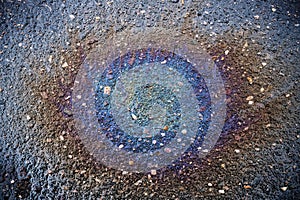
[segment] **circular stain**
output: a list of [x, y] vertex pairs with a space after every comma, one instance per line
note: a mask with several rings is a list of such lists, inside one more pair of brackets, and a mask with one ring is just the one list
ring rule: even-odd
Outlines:
[[147, 172], [170, 165], [187, 153], [192, 153], [201, 157], [206, 155], [216, 142], [222, 130], [226, 113], [225, 104], [226, 97], [223, 82], [213, 62], [205, 52], [190, 42], [183, 36], [179, 35], [175, 39], [170, 31], [163, 32], [157, 40], [152, 40], [158, 35], [150, 29], [147, 33], [133, 34], [129, 31], [129, 36], [117, 35], [111, 40], [97, 48], [85, 61], [76, 78], [73, 91], [73, 111], [79, 135], [84, 144], [97, 160], [105, 165], [116, 169], [137, 172]]
[[[186, 104], [190, 107], [194, 107], [198, 106], [198, 118], [194, 117], [198, 126], [198, 130], [193, 143], [192, 147], [198, 147], [209, 126], [210, 113], [210, 96], [204, 80], [191, 64], [181, 57], [170, 52], [150, 48], [145, 50], [138, 50], [127, 54], [115, 60], [109, 67], [105, 69], [97, 85], [95, 102], [97, 111], [98, 122], [103, 134], [116, 146], [128, 151], [148, 153], [164, 147], [178, 134], [177, 140], [177, 144], [181, 145], [184, 140], [186, 128], [189, 118], [182, 117], [180, 102], [177, 97], [179, 95], [185, 95], [192, 98], [193, 94], [197, 101], [191, 101], [181, 102], [181, 104]], [[158, 78], [164, 79], [168, 78], [167, 74], [163, 71], [174, 71], [163, 87], [162, 81], [154, 80]], [[176, 91], [185, 90], [186, 94], [177, 93]], [[121, 75], [127, 71], [126, 78]], [[187, 79], [187, 83], [182, 82], [183, 78]], [[187, 88], [186, 84], [191, 84], [191, 88]], [[121, 83], [116, 86], [117, 81]], [[128, 85], [126, 89], [123, 86]], [[153, 74], [152, 78], [148, 77]], [[178, 76], [178, 78], [173, 77]], [[187, 90], [192, 89], [192, 91]]]

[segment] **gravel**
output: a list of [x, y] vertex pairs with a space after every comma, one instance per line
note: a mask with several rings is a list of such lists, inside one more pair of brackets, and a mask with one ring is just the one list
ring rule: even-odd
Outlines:
[[[296, 199], [300, 196], [299, 157], [300, 142], [299, 127], [299, 54], [300, 33], [299, 20], [299, 9], [300, 5], [298, 1], [193, 1], [189, 0], [179, 1], [100, 1], [96, 0], [70, 1], [41, 1], [25, 0], [27, 1], [1, 1], [0, 7], [0, 199], [200, 199]], [[86, 56], [100, 44], [116, 34], [130, 29], [138, 32], [147, 31], [146, 27], [162, 27], [177, 31], [192, 38], [211, 55], [223, 77], [227, 97], [226, 101], [227, 109], [226, 124], [215, 148], [204, 158], [190, 157], [184, 158], [181, 164], [145, 173], [124, 172], [109, 168], [98, 162], [82, 143], [76, 131], [72, 110], [72, 89], [76, 75]]]

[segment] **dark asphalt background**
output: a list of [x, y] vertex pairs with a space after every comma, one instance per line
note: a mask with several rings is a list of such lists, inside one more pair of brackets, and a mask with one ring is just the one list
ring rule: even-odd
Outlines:
[[[9, 1], [1, 0], [0, 5], [0, 181], [0, 199], [201, 199], [300, 199], [299, 154], [299, 60], [300, 24], [299, 15], [300, 1], [187, 1], [110, 1], [88, 0], [76, 1], [51, 1], [41, 0]], [[227, 123], [217, 145], [205, 159], [195, 161], [190, 165], [166, 168], [154, 176], [150, 174], [127, 174], [104, 166], [96, 162], [82, 144], [74, 126], [69, 98], [76, 74], [87, 54], [93, 49], [115, 33], [130, 29], [145, 30], [145, 27], [162, 27], [178, 31], [195, 39], [212, 56], [223, 75], [227, 96]]]

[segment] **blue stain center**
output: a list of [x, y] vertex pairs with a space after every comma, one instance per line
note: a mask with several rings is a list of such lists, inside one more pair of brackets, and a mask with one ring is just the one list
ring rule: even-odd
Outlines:
[[95, 101], [98, 121], [102, 132], [115, 146], [120, 147], [124, 150], [136, 153], [143, 153], [152, 152], [165, 146], [175, 137], [179, 130], [181, 115], [180, 105], [178, 100], [171, 90], [159, 84], [147, 84], [141, 87], [135, 88], [134, 95], [128, 106], [128, 114], [135, 123], [141, 127], [151, 125], [151, 118], [148, 113], [155, 104], [160, 106], [166, 110], [164, 123], [157, 127], [157, 132], [149, 134], [147, 137], [141, 137], [129, 134], [122, 130], [116, 123], [110, 109], [111, 95], [105, 94], [104, 87], [110, 87], [112, 93], [117, 82], [122, 73], [134, 68], [139, 67], [147, 63], [163, 62], [166, 68], [172, 68], [176, 70], [185, 77], [192, 86], [197, 99], [199, 108], [198, 112], [200, 117], [197, 122], [199, 125], [194, 142], [187, 151], [196, 150], [201, 144], [209, 126], [210, 118], [211, 114], [210, 103], [211, 102], [209, 92], [203, 78], [192, 65], [183, 58], [171, 52], [163, 50], [150, 48], [130, 52], [114, 60], [104, 71], [96, 87]]

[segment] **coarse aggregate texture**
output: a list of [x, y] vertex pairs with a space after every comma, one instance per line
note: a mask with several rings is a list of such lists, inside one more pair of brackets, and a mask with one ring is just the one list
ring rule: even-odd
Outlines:
[[[40, 0], [4, 1], [0, 2], [0, 162], [0, 199], [200, 199], [296, 199], [300, 196], [299, 157], [299, 69], [299, 46], [300, 38], [299, 1], [213, 1], [182, 1], [101, 1], [97, 0], [67, 1]], [[192, 38], [211, 55], [223, 76], [227, 98], [227, 116], [225, 126], [217, 145], [204, 159], [192, 159], [179, 167], [173, 166], [154, 173], [128, 173], [109, 168], [99, 163], [94, 158], [81, 142], [74, 124], [71, 101], [72, 89], [76, 75], [89, 52], [115, 34], [128, 30], [147, 33], [147, 27], [161, 27], [179, 32]]]

